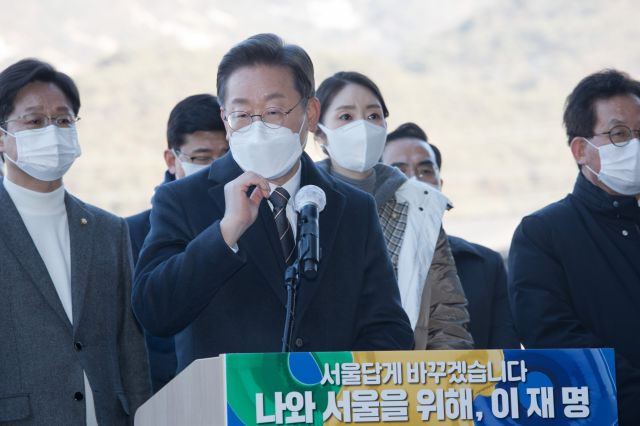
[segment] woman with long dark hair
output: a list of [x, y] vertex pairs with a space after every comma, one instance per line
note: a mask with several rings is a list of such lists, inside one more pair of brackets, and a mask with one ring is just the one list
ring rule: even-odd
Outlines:
[[413, 179], [408, 179], [398, 170], [379, 162], [385, 145], [387, 108], [379, 88], [367, 76], [354, 72], [339, 72], [322, 82], [317, 91], [317, 96], [321, 103], [320, 121], [314, 136], [330, 158], [319, 163], [320, 167], [336, 178], [371, 194], [375, 199], [390, 258], [396, 272], [403, 306], [408, 315], [415, 333], [416, 349], [467, 349], [472, 347], [473, 341], [467, 327], [469, 319], [465, 298], [446, 237], [441, 225], [442, 215], [448, 204], [446, 197], [432, 187]]

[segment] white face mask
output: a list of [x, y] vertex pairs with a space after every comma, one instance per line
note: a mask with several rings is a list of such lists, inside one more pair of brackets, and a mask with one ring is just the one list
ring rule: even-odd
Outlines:
[[180, 160], [179, 156], [174, 149], [172, 152], [173, 153], [177, 162], [179, 162], [184, 172], [185, 177], [193, 174], [201, 170], [208, 168], [210, 164], [204, 165], [196, 164]]
[[299, 159], [303, 151], [301, 144], [300, 132], [306, 120], [306, 114], [298, 133], [294, 133], [286, 127], [280, 127], [276, 129], [269, 128], [260, 120], [253, 122], [248, 128], [233, 132], [230, 137], [230, 150], [234, 159], [243, 171], [251, 171], [269, 180], [277, 179], [289, 172]]
[[376, 125], [364, 120], [358, 120], [332, 130], [320, 124], [317, 124], [325, 134], [328, 142], [325, 146], [330, 156], [339, 166], [352, 171], [363, 172], [372, 168], [381, 158], [386, 140], [386, 128], [381, 126]]
[[15, 161], [6, 155], [7, 160], [13, 163], [20, 169], [32, 177], [41, 181], [54, 181], [60, 179], [69, 169], [75, 160], [81, 153], [75, 126], [61, 128], [54, 125], [50, 125], [44, 128], [20, 131], [13, 134], [2, 129], [5, 133], [14, 137], [17, 149], [17, 157]]
[[594, 145], [592, 142], [585, 138], [585, 140], [599, 152], [601, 166], [599, 174], [597, 173], [587, 165], [584, 165], [597, 176], [600, 181], [617, 193], [630, 196], [640, 194], [640, 140], [636, 138], [631, 140], [628, 144], [622, 147], [618, 147], [611, 144], [604, 145], [599, 147]]

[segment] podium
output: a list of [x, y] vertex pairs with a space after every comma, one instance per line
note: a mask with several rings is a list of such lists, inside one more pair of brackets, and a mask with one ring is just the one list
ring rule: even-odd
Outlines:
[[218, 426], [305, 424], [324, 425], [360, 424], [367, 425], [395, 424], [482, 425], [617, 425], [617, 411], [614, 354], [612, 349], [556, 349], [552, 350], [487, 350], [453, 351], [267, 353], [261, 354], [227, 354], [220, 357], [196, 360], [137, 410], [135, 426], [213, 425]]

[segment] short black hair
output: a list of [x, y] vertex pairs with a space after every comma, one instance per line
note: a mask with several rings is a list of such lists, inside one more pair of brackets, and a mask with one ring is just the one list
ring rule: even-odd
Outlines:
[[[322, 122], [328, 107], [336, 96], [343, 88], [349, 84], [357, 84], [370, 90], [379, 101], [383, 111], [383, 117], [388, 118], [389, 114], [386, 104], [379, 88], [370, 78], [358, 72], [350, 71], [341, 71], [326, 79], [321, 83], [317, 90], [316, 95], [320, 102], [321, 106], [319, 121]], [[317, 134], [321, 133], [319, 127], [316, 131]]]
[[226, 132], [225, 127], [220, 115], [220, 104], [215, 96], [208, 94], [196, 94], [188, 97], [178, 103], [173, 109], [170, 114], [167, 125], [167, 140], [169, 149], [179, 149], [185, 142], [184, 136], [199, 131], [215, 131]]
[[437, 165], [439, 170], [442, 170], [442, 158], [441, 153], [438, 147], [435, 145], [431, 143], [428, 143], [429, 145], [433, 150], [436, 158], [435, 157], [436, 165]]
[[11, 65], [0, 73], [0, 123], [4, 123], [13, 111], [15, 99], [19, 91], [30, 83], [37, 81], [54, 84], [63, 92], [70, 104], [74, 115], [78, 114], [80, 107], [80, 100], [78, 88], [74, 82], [67, 74], [57, 71], [54, 67], [47, 63], [33, 58], [27, 58], [19, 61]]
[[280, 66], [286, 67], [291, 70], [296, 90], [305, 101], [313, 97], [315, 93], [314, 68], [311, 60], [306, 51], [297, 45], [285, 43], [279, 36], [269, 33], [255, 35], [236, 45], [224, 55], [218, 67], [216, 85], [220, 103], [224, 105], [226, 93], [226, 83], [229, 77], [237, 70], [243, 67], [259, 65]]
[[400, 125], [393, 131], [389, 133], [386, 138], [386, 144], [394, 140], [402, 138], [414, 138], [422, 140], [428, 143], [428, 139], [427, 135], [422, 128], [421, 128], [416, 124], [411, 122], [407, 122]]
[[440, 150], [434, 144], [430, 143], [427, 134], [421, 127], [416, 124], [411, 122], [407, 122], [400, 125], [393, 131], [387, 135], [386, 144], [401, 138], [414, 138], [422, 140], [428, 144], [433, 149], [435, 157], [436, 164], [440, 170], [441, 169], [442, 159]]
[[563, 119], [569, 144], [576, 137], [584, 137], [589, 138], [593, 136], [597, 119], [594, 107], [596, 101], [609, 99], [621, 95], [634, 95], [640, 97], [640, 82], [632, 79], [626, 73], [613, 69], [606, 69], [590, 75], [582, 79], [566, 99]]

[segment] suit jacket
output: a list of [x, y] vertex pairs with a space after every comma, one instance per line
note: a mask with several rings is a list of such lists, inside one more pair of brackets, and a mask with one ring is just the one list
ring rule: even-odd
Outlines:
[[150, 216], [151, 210], [149, 209], [139, 213], [125, 218], [128, 225], [130, 238], [131, 242], [133, 262], [134, 266], [136, 264], [141, 249], [145, 239], [149, 232], [150, 228]]
[[[129, 229], [134, 265], [136, 264], [144, 241], [150, 230], [150, 209], [144, 211], [126, 218]], [[176, 177], [167, 170], [165, 173], [163, 184], [174, 181]]]
[[[177, 361], [175, 351], [175, 345], [173, 336], [169, 337], [160, 337], [145, 333], [145, 339], [147, 347], [153, 391], [156, 392], [172, 379], [176, 375]], [[134, 262], [134, 266], [138, 259], [140, 250], [150, 229], [150, 216], [151, 210], [149, 209], [135, 215], [125, 218], [128, 224]], [[163, 184], [175, 180], [175, 176], [166, 171]]]
[[[219, 223], [225, 212], [224, 185], [243, 173], [229, 153], [215, 162], [216, 166], [158, 188], [153, 201], [150, 233], [146, 240], [137, 266], [132, 299], [134, 310], [142, 325], [154, 335], [175, 335], [179, 371], [195, 359], [216, 356], [221, 353], [248, 352], [276, 352], [280, 350], [286, 303], [283, 281], [285, 266], [272, 212], [266, 200], [261, 203], [257, 220], [238, 241], [239, 253], [232, 252], [222, 237]], [[374, 201], [369, 195], [336, 181], [319, 171], [307, 155], [303, 154], [301, 161], [301, 186], [312, 184], [325, 190], [327, 204], [320, 216], [320, 240], [323, 256], [316, 281], [303, 281], [299, 284], [291, 349], [306, 351], [412, 349], [413, 333], [400, 302], [399, 293], [378, 220]]]
[[579, 174], [572, 194], [524, 218], [514, 234], [509, 257], [509, 294], [517, 329], [526, 348], [596, 348], [607, 347], [615, 349], [616, 379], [618, 390], [618, 409], [620, 425], [640, 425], [640, 340], [638, 336], [640, 317], [640, 208], [635, 197], [609, 195]]
[[0, 423], [7, 422], [23, 425], [85, 425], [84, 370], [93, 390], [97, 420], [100, 424], [117, 425], [133, 424], [133, 411], [151, 395], [144, 340], [129, 306], [132, 266], [127, 226], [123, 220], [85, 203], [66, 193], [65, 201], [69, 224], [71, 255], [71, 276], [73, 324], [69, 321], [46, 268], [17, 210], [0, 180], [0, 343]]
[[520, 348], [519, 340], [515, 328], [510, 309], [507, 291], [507, 275], [503, 260], [500, 254], [486, 247], [472, 243], [455, 236], [448, 236], [449, 242], [455, 260], [455, 264], [467, 299], [470, 318], [469, 328], [474, 340], [474, 347], [478, 349], [489, 349]]

